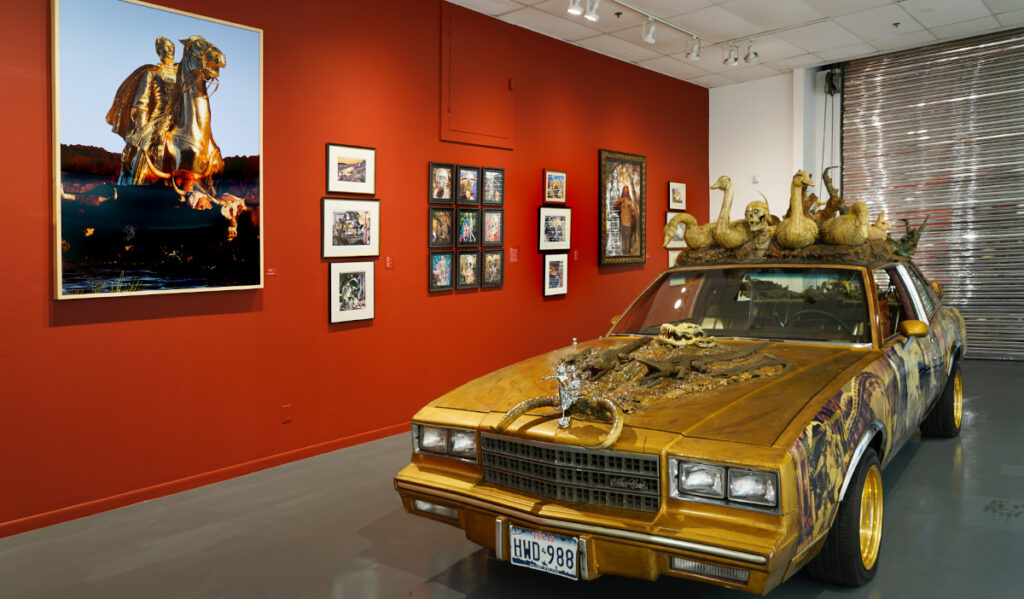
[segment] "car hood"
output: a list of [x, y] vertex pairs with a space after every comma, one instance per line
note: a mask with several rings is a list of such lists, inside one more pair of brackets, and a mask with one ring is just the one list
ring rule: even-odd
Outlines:
[[[695, 392], [673, 400], [664, 400], [625, 416], [625, 426], [677, 433], [692, 437], [771, 446], [806, 404], [832, 382], [840, 383], [853, 374], [843, 374], [873, 351], [869, 348], [778, 342], [759, 349], [787, 363], [785, 370], [780, 375], [756, 378], [707, 391]], [[506, 412], [521, 402], [532, 397], [557, 395], [557, 381], [542, 378], [554, 374], [558, 361], [576, 350], [570, 346], [519, 362], [471, 381], [430, 403], [432, 407], [484, 412]], [[623, 346], [637, 338], [631, 337], [610, 337], [579, 344], [578, 350], [588, 347], [603, 349]], [[719, 339], [719, 343], [728, 349], [742, 349], [761, 342]], [[540, 408], [529, 413], [550, 415], [552, 408]]]

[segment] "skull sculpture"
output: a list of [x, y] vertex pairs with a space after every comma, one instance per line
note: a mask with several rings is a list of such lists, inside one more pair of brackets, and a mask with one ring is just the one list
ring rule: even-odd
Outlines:
[[748, 204], [745, 210], [745, 220], [747, 225], [752, 233], [758, 233], [768, 228], [770, 224], [770, 213], [768, 204], [763, 201], [753, 201]]
[[675, 347], [684, 347], [692, 345], [704, 348], [716, 346], [715, 338], [707, 336], [700, 326], [692, 323], [683, 322], [676, 325], [669, 323], [663, 323], [660, 327], [658, 340], [662, 342]]

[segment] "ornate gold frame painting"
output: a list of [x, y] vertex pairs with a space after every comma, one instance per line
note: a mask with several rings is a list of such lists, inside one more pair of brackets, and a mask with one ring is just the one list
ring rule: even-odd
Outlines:
[[646, 259], [645, 233], [646, 211], [646, 157], [601, 149], [599, 153], [599, 194], [600, 198], [599, 213], [599, 265], [628, 264], [644, 264]]
[[54, 296], [60, 299], [262, 288], [263, 284], [262, 203], [262, 31], [134, 1], [100, 0], [63, 2], [53, 0], [54, 223]]

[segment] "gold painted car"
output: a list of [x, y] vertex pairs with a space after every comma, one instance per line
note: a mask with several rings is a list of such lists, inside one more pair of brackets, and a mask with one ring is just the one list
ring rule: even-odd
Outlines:
[[462, 528], [470, 540], [493, 550], [498, 559], [582, 581], [610, 574], [653, 580], [666, 574], [761, 594], [766, 593], [804, 567], [819, 579], [853, 586], [871, 579], [878, 566], [883, 514], [881, 470], [919, 426], [926, 435], [958, 435], [963, 404], [959, 361], [966, 351], [963, 319], [955, 309], [940, 305], [941, 287], [929, 283], [911, 261], [896, 257], [872, 263], [810, 264], [785, 263], [705, 265], [669, 269], [660, 275], [614, 324], [608, 335], [532, 358], [478, 378], [429, 403], [412, 419], [413, 460], [394, 479], [406, 511]]

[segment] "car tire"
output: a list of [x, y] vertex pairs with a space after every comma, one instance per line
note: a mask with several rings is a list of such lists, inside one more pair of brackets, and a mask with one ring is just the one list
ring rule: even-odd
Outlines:
[[883, 500], [880, 464], [874, 449], [868, 449], [862, 457], [844, 499], [840, 504], [836, 518], [819, 554], [808, 563], [805, 569], [808, 574], [822, 581], [851, 586], [859, 586], [873, 578], [877, 570], [882, 531]]
[[940, 397], [936, 402], [931, 411], [920, 426], [921, 433], [926, 436], [937, 437], [954, 437], [959, 435], [962, 420], [963, 400], [962, 377], [959, 362], [954, 367]]

